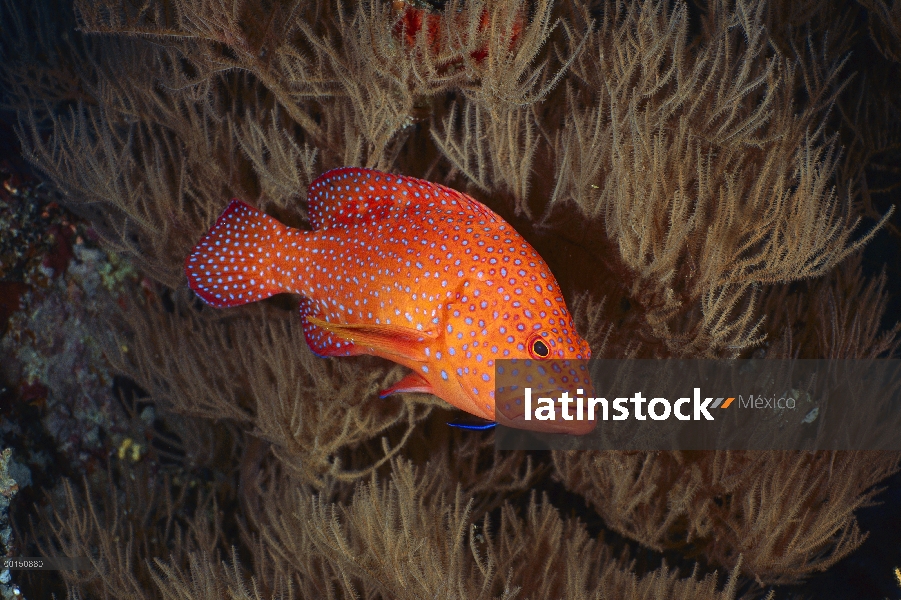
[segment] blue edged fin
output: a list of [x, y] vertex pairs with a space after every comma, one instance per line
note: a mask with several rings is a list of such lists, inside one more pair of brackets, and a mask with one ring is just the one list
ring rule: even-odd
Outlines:
[[497, 424], [495, 421], [487, 421], [478, 423], [467, 421], [453, 421], [446, 424], [452, 427], [469, 430], [486, 430], [494, 428]]

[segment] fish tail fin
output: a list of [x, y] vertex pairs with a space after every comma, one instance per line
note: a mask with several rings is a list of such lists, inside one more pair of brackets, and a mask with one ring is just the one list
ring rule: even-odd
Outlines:
[[287, 290], [286, 271], [279, 266], [287, 259], [286, 244], [290, 246], [288, 238], [301, 233], [286, 226], [242, 201], [234, 199], [205, 236], [199, 241], [185, 261], [185, 270], [190, 288], [205, 302], [216, 307], [232, 307], [264, 299]]

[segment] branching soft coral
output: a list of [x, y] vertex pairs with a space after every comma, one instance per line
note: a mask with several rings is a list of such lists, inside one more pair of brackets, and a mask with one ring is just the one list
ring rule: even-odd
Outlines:
[[739, 569], [763, 584], [792, 583], [831, 566], [857, 548], [865, 538], [854, 517], [854, 510], [866, 505], [873, 496], [872, 486], [898, 469], [898, 453], [842, 452], [809, 454], [790, 452], [741, 452], [719, 451], [658, 453], [628, 452], [554, 452], [554, 461], [558, 476], [566, 487], [583, 495], [613, 529], [657, 550], [692, 547], [715, 565]]

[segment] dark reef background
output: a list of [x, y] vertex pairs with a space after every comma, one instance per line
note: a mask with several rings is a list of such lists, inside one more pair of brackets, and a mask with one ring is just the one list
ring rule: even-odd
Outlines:
[[545, 257], [596, 357], [895, 357], [901, 339], [901, 154], [901, 0], [476, 1], [102, 0], [0, 0], [0, 450], [0, 549], [12, 556], [91, 556], [93, 572], [0, 572], [2, 598], [711, 598], [901, 598], [901, 457], [893, 453], [611, 452], [496, 452], [491, 432], [461, 432], [445, 426], [457, 413], [433, 397], [412, 393], [381, 402], [375, 393], [400, 377], [403, 370], [379, 358], [317, 359], [303, 343], [294, 298], [284, 296], [225, 312], [204, 307], [187, 291], [181, 261], [232, 197], [240, 197], [293, 226], [306, 225], [306, 188], [329, 167], [359, 165], [430, 179], [470, 193], [507, 219]]

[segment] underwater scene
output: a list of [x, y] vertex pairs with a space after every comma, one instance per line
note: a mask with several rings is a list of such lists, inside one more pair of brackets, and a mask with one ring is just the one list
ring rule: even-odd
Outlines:
[[[901, 0], [0, 0], [0, 598], [36, 600], [541, 599], [901, 599], [901, 383], [878, 405], [878, 385], [901, 365]], [[649, 389], [689, 379], [657, 365], [701, 364], [710, 378], [721, 365], [735, 365], [747, 383], [732, 396], [649, 402], [649, 414], [702, 422], [712, 412], [793, 403], [761, 429], [686, 444], [641, 422], [627, 437], [612, 434], [606, 399], [592, 397], [589, 360], [620, 364]], [[770, 368], [803, 364], [877, 365], [841, 378], [827, 404], [788, 382], [755, 399], [740, 396]], [[800, 436], [843, 413], [858, 440], [814, 447], [776, 442], [788, 429]], [[573, 396], [556, 403], [531, 392], [571, 367]]]

